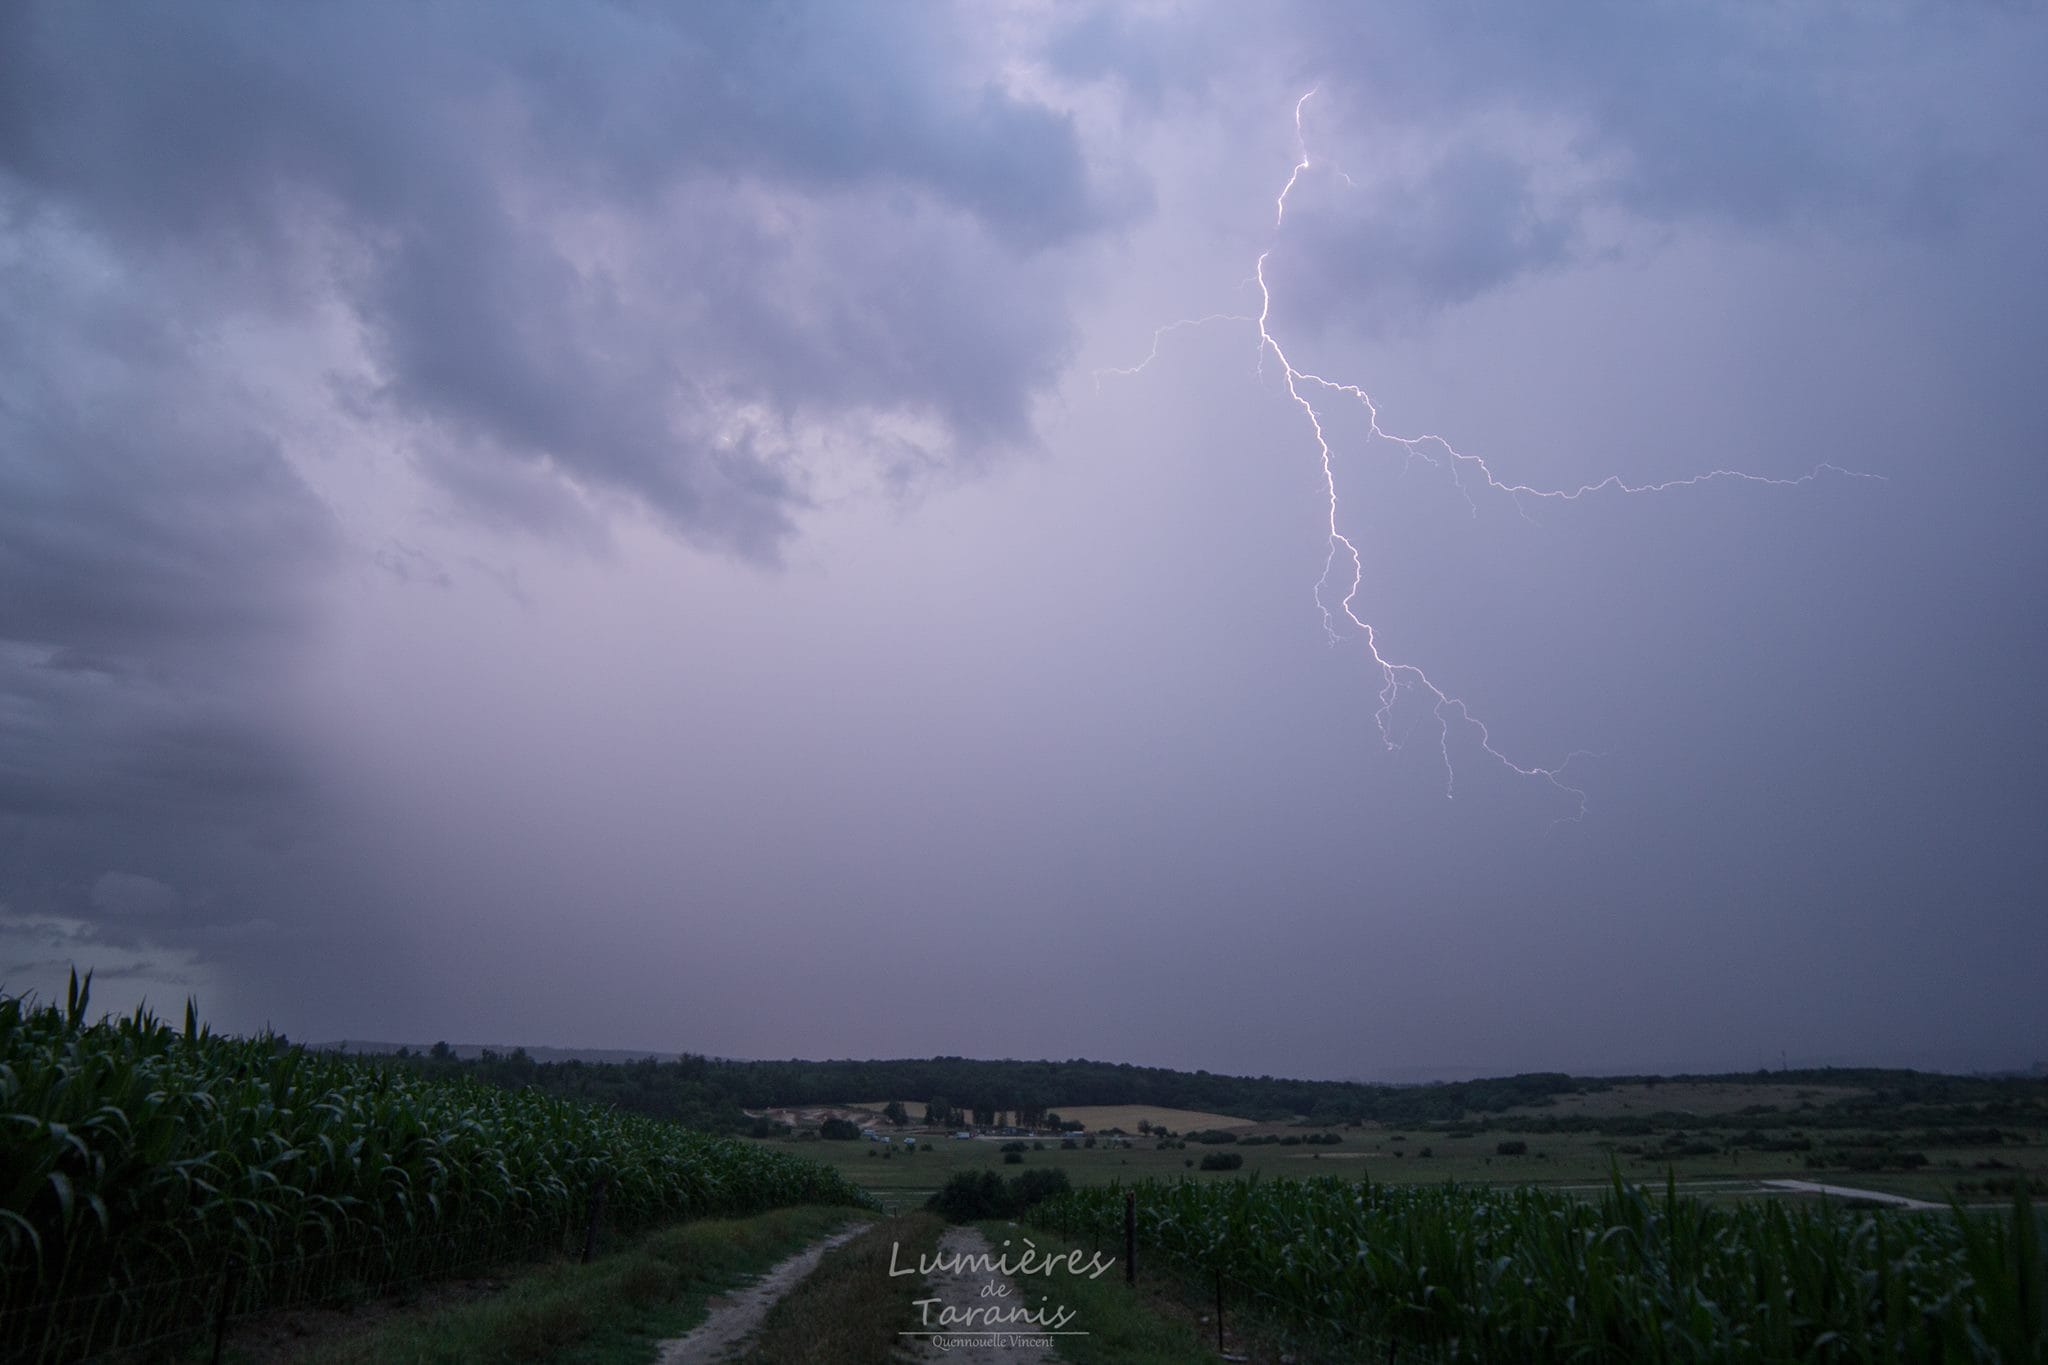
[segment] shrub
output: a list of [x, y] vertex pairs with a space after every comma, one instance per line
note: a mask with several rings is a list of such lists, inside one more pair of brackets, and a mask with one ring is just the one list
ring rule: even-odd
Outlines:
[[1021, 1174], [1009, 1182], [1008, 1193], [1015, 1202], [1015, 1211], [1020, 1213], [1041, 1201], [1069, 1192], [1073, 1186], [1065, 1172], [1054, 1168], [1044, 1168]]
[[1211, 1152], [1203, 1156], [1200, 1161], [1200, 1169], [1206, 1171], [1226, 1171], [1240, 1169], [1244, 1163], [1244, 1157], [1238, 1153]]
[[1505, 1140], [1497, 1143], [1496, 1148], [1496, 1154], [1504, 1156], [1514, 1156], [1525, 1155], [1528, 1150], [1526, 1141], [1520, 1140]]
[[986, 1219], [1017, 1217], [1042, 1201], [1068, 1193], [1073, 1188], [1065, 1172], [1050, 1167], [1023, 1173], [1007, 1181], [993, 1171], [965, 1172], [957, 1174], [926, 1203], [926, 1208], [956, 1223]]

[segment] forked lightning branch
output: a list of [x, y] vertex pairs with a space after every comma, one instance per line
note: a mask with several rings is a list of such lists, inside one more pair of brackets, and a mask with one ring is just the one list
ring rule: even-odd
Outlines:
[[[1387, 442], [1445, 472], [1475, 511], [1474, 491], [1507, 497], [1525, 517], [1531, 501], [1572, 502], [1596, 494], [1651, 495], [1723, 480], [1792, 488], [1829, 476], [1883, 479], [1823, 462], [1794, 477], [1771, 477], [1723, 467], [1672, 480], [1633, 484], [1617, 475], [1572, 488], [1546, 488], [1500, 478], [1485, 459], [1459, 450], [1439, 434], [1399, 435], [1381, 428], [1377, 404], [1363, 386], [1298, 368], [1276, 334], [1267, 269], [1274, 248], [1270, 246], [1256, 258], [1253, 274], [1260, 303], [1256, 317], [1220, 312], [1167, 324], [1154, 332], [1151, 352], [1135, 366], [1098, 371], [1096, 377], [1134, 375], [1158, 360], [1161, 340], [1171, 332], [1223, 322], [1255, 326], [1261, 363], [1269, 356], [1278, 365], [1288, 397], [1301, 413], [1319, 461], [1325, 496], [1328, 553], [1312, 593], [1326, 632], [1333, 644], [1351, 635], [1362, 638], [1379, 682], [1375, 724], [1388, 750], [1401, 747], [1391, 728], [1392, 714], [1404, 691], [1420, 694], [1437, 720], [1446, 798], [1456, 795], [1456, 770], [1450, 741], [1454, 722], [1472, 735], [1484, 753], [1514, 775], [1548, 784], [1572, 803], [1571, 821], [1584, 817], [1587, 795], [1563, 775], [1580, 750], [1549, 766], [1519, 761], [1495, 745], [1487, 723], [1416, 664], [1390, 656], [1358, 602], [1364, 582], [1364, 559], [1357, 544], [1345, 533], [1334, 451], [1319, 402], [1356, 403], [1366, 417], [1367, 440]], [[1273, 231], [1284, 231], [1290, 197], [1315, 166], [1303, 125], [1304, 110], [1318, 91], [1312, 89], [1295, 101], [1294, 119], [1298, 156], [1274, 202]]]

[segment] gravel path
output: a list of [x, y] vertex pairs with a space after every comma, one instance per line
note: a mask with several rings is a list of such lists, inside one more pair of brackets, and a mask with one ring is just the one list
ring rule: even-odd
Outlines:
[[659, 1343], [657, 1365], [704, 1365], [733, 1358], [762, 1321], [769, 1309], [815, 1268], [826, 1252], [853, 1239], [870, 1226], [864, 1221], [827, 1237], [780, 1263], [750, 1285], [713, 1301], [709, 1318], [686, 1336]]
[[1948, 1206], [1890, 1193], [1800, 1180], [1774, 1179], [1763, 1181], [1766, 1185], [1787, 1191], [1820, 1194], [1871, 1202], [1914, 1210], [1943, 1210]]

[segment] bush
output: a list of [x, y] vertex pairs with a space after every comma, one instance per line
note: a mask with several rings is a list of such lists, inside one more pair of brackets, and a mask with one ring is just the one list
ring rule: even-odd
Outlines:
[[1528, 1150], [1526, 1141], [1520, 1140], [1507, 1140], [1496, 1143], [1496, 1154], [1503, 1156], [1516, 1156], [1525, 1155]]
[[1211, 1152], [1203, 1156], [1200, 1161], [1200, 1169], [1206, 1171], [1226, 1171], [1240, 1169], [1244, 1163], [1244, 1157], [1238, 1153]]
[[862, 1136], [859, 1126], [850, 1120], [838, 1118], [827, 1118], [819, 1127], [819, 1137], [830, 1140], [857, 1140]]
[[1011, 1181], [1008, 1188], [1010, 1196], [1015, 1202], [1015, 1211], [1019, 1213], [1042, 1201], [1070, 1192], [1072, 1185], [1065, 1172], [1050, 1167], [1022, 1174]]
[[985, 1219], [1018, 1217], [1039, 1202], [1070, 1192], [1072, 1185], [1064, 1171], [1048, 1168], [1024, 1173], [1007, 1181], [993, 1171], [965, 1172], [957, 1174], [925, 1204], [927, 1209], [958, 1224]]

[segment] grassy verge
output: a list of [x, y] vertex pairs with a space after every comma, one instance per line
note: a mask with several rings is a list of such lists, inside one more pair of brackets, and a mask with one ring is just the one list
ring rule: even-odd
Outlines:
[[849, 1243], [826, 1254], [816, 1269], [770, 1310], [750, 1353], [744, 1358], [746, 1365], [885, 1365], [897, 1357], [905, 1339], [898, 1334], [917, 1325], [913, 1300], [923, 1293], [924, 1281], [917, 1276], [893, 1277], [889, 1274], [895, 1247], [897, 1264], [915, 1264], [919, 1254], [932, 1252], [945, 1225], [932, 1214], [912, 1213], [888, 1218]]
[[316, 1365], [451, 1365], [477, 1361], [547, 1361], [573, 1365], [645, 1365], [658, 1341], [684, 1333], [705, 1319], [707, 1299], [755, 1276], [856, 1215], [846, 1208], [799, 1207], [736, 1220], [701, 1220], [661, 1230], [588, 1265], [559, 1261], [516, 1276], [499, 1292], [472, 1302], [400, 1313], [366, 1331], [326, 1330], [302, 1349], [243, 1348], [233, 1357], [242, 1362], [294, 1360]]
[[[1121, 1261], [1098, 1278], [1062, 1273], [1031, 1288], [1034, 1300], [1039, 1291], [1074, 1314], [1067, 1328], [1088, 1335], [1056, 1337], [1056, 1355], [1077, 1365], [1181, 1365], [1215, 1358], [1213, 1327], [1200, 1328], [1196, 1311], [1183, 1300], [1178, 1282], [1168, 1284], [1143, 1275], [1135, 1292], [1126, 1284]], [[1033, 1228], [1027, 1234], [1043, 1257], [1056, 1257], [1079, 1250], [1084, 1265], [1090, 1260], [1091, 1244]], [[980, 1225], [994, 1248], [1021, 1235], [1014, 1224], [994, 1222]], [[1105, 1248], [1103, 1260], [1113, 1255]]]

